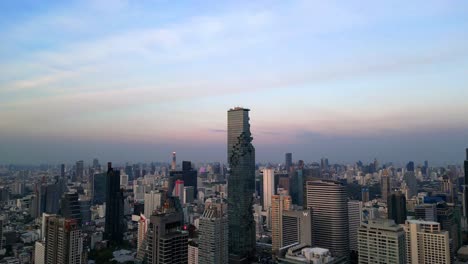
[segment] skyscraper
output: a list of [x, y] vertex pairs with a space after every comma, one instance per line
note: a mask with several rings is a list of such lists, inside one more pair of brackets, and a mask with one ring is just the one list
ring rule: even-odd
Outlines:
[[347, 256], [349, 253], [349, 241], [347, 197], [345, 187], [338, 182], [327, 180], [306, 181], [306, 196], [308, 208], [312, 209], [313, 232], [312, 237], [314, 246], [329, 249], [334, 256]]
[[172, 208], [168, 208], [169, 206], [165, 204], [164, 211], [151, 215], [150, 222], [147, 233], [148, 238], [148, 254], [147, 252], [148, 259], [147, 263], [152, 264], [183, 264], [187, 263], [188, 257], [188, 232], [183, 230], [183, 214]]
[[388, 219], [392, 219], [398, 224], [404, 224], [406, 220], [407, 216], [406, 205], [406, 199], [404, 195], [400, 192], [393, 192], [389, 197], [387, 203]]
[[416, 189], [418, 188], [417, 183], [416, 176], [414, 172], [415, 171], [409, 171], [405, 173], [404, 178], [406, 184], [409, 190], [409, 193], [407, 199], [411, 199], [413, 196], [417, 195], [418, 190]]
[[107, 190], [106, 191], [107, 185], [106, 183], [107, 179], [107, 173], [101, 173], [97, 174], [94, 174], [92, 178], [93, 183], [92, 186], [93, 203], [96, 204], [102, 204], [107, 201], [106, 200], [106, 196]]
[[123, 194], [120, 188], [120, 171], [112, 169], [112, 165], [109, 161], [108, 166], [106, 185], [107, 185], [106, 192], [106, 207], [105, 228], [105, 232], [104, 234], [105, 238], [117, 244], [122, 242], [124, 229], [124, 205], [123, 201], [124, 199]]
[[441, 231], [440, 224], [436, 222], [416, 220], [406, 220], [404, 227], [406, 235], [407, 253], [407, 263], [412, 264], [440, 264], [451, 263], [449, 237], [449, 233], [446, 231]]
[[283, 195], [273, 195], [271, 199], [272, 207], [271, 205], [272, 239], [272, 252], [274, 253], [283, 246], [282, 240], [281, 231], [283, 227], [283, 210], [290, 210], [292, 205], [291, 197]]
[[60, 264], [64, 263], [75, 264], [82, 264], [83, 240], [81, 230], [77, 221], [73, 219], [68, 219], [55, 216], [47, 217], [46, 229], [45, 252], [45, 263], [50, 264]]
[[255, 150], [252, 144], [252, 139], [250, 131], [249, 116], [249, 109], [238, 107], [228, 110], [228, 137], [227, 154], [230, 171], [228, 181], [228, 208], [229, 230], [229, 247], [230, 263], [249, 263], [249, 260], [254, 256], [255, 248], [255, 223], [252, 210], [253, 200], [253, 195], [255, 191]]
[[78, 200], [79, 196], [78, 193], [72, 192], [67, 192], [69, 193], [64, 193], [61, 200], [61, 204], [60, 208], [62, 216], [68, 219], [74, 219], [79, 224], [81, 224], [82, 216], [81, 217], [80, 205]]
[[468, 226], [468, 147], [466, 150], [466, 158], [464, 162], [464, 185], [465, 183], [464, 192], [464, 209], [463, 207], [464, 214], [466, 221], [467, 221], [466, 226]]
[[263, 209], [264, 211], [268, 211], [271, 206], [272, 202], [272, 197], [275, 193], [274, 188], [274, 171], [272, 168], [268, 168], [263, 170]]
[[226, 213], [223, 210], [223, 206], [217, 206], [212, 204], [207, 207], [199, 221], [199, 234], [198, 257], [199, 264], [222, 263], [228, 263], [228, 221]]
[[363, 187], [362, 190], [362, 199], [361, 199], [363, 203], [364, 203], [368, 202], [370, 198], [369, 189], [368, 187]]
[[285, 156], [285, 169], [288, 173], [289, 172], [292, 165], [292, 153], [286, 153]]
[[355, 251], [357, 251], [358, 247], [358, 228], [360, 227], [361, 221], [362, 210], [363, 206], [361, 201], [350, 200], [352, 201], [348, 201], [348, 212], [349, 236], [349, 240], [350, 250]]
[[160, 191], [156, 190], [153, 190], [148, 193], [144, 193], [144, 213], [149, 217], [153, 214], [155, 210], [159, 209], [162, 205], [162, 204], [164, 193]]
[[183, 203], [184, 199], [184, 181], [182, 180], [176, 180], [175, 185], [173, 192], [173, 196], [176, 197], [178, 197], [180, 202]]
[[387, 201], [388, 197], [388, 196], [391, 192], [390, 179], [389, 174], [387, 170], [384, 170], [382, 174], [381, 180], [382, 198], [383, 201]]
[[405, 233], [402, 227], [396, 224], [393, 220], [381, 219], [370, 220], [368, 223], [362, 223], [358, 230], [358, 243], [359, 263], [362, 264], [385, 263], [406, 264], [406, 254]]
[[194, 200], [196, 198], [198, 185], [197, 180], [197, 170], [193, 169], [190, 161], [183, 161], [182, 164], [182, 171], [179, 171], [173, 170], [168, 173], [170, 173], [169, 182], [169, 186], [168, 191], [172, 193], [174, 190], [175, 184], [177, 180], [181, 180], [184, 181], [184, 186], [193, 186], [194, 190], [193, 196]]
[[171, 170], [174, 171], [176, 170], [176, 152], [173, 152], [172, 155]]
[[61, 164], [61, 170], [60, 168], [61, 174], [61, 178], [65, 178], [65, 164]]
[[415, 217], [416, 220], [433, 221], [437, 221], [437, 209], [436, 204], [419, 204], [421, 205], [417, 205], [414, 209]]
[[76, 164], [75, 179], [74, 177], [73, 181], [79, 181], [83, 180], [84, 176], [84, 164], [83, 160], [79, 160], [81, 161], [77, 161]]

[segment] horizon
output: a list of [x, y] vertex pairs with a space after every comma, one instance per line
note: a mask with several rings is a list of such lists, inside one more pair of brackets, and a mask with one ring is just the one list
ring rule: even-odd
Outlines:
[[375, 3], [371, 1], [332, 2], [304, 1], [278, 2], [190, 2], [184, 5], [170, 2], [93, 1], [64, 2], [6, 1], [0, 3], [0, 31], [3, 37], [0, 47], [0, 154], [0, 164], [30, 164], [71, 162], [96, 157], [118, 163], [169, 159], [170, 152], [176, 150], [181, 160], [226, 162], [226, 111], [239, 104], [250, 109], [250, 121], [257, 162], [283, 162], [285, 152], [292, 152], [294, 160], [316, 161], [325, 156], [334, 163], [380, 160], [402, 164], [412, 160], [417, 164], [427, 160], [432, 164], [462, 164], [468, 144], [468, 87], [468, 34], [468, 1], [426, 1]]

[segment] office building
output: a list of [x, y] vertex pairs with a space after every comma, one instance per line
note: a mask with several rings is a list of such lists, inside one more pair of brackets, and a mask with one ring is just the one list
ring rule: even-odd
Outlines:
[[414, 168], [413, 167], [413, 171], [409, 171], [405, 173], [404, 180], [408, 189], [409, 190], [407, 199], [409, 199], [416, 195], [417, 195], [417, 183], [416, 176], [414, 172]]
[[122, 191], [120, 188], [120, 171], [112, 169], [112, 165], [109, 161], [108, 165], [108, 169], [106, 177], [106, 206], [105, 229], [104, 238], [118, 244], [122, 242], [124, 229], [124, 199]]
[[382, 198], [383, 201], [387, 201], [389, 196], [391, 192], [390, 178], [389, 173], [387, 170], [384, 170], [382, 174], [381, 180]]
[[387, 203], [387, 209], [388, 219], [392, 219], [398, 224], [404, 224], [406, 220], [407, 216], [406, 203], [406, 199], [404, 195], [400, 192], [393, 192], [389, 197]]
[[92, 187], [93, 204], [104, 204], [106, 201], [106, 190], [107, 186], [106, 182], [107, 178], [107, 173], [97, 173], [99, 174], [94, 174], [92, 177], [92, 183], [93, 181]]
[[433, 221], [437, 221], [437, 209], [436, 204], [419, 204], [421, 205], [417, 205], [414, 210], [416, 220]]
[[349, 241], [347, 196], [344, 186], [338, 182], [327, 180], [306, 181], [306, 196], [308, 208], [312, 209], [313, 232], [312, 236], [314, 247], [319, 247], [329, 249], [333, 255], [339, 257], [348, 255], [349, 251]]
[[195, 191], [193, 186], [184, 186], [184, 196], [183, 194], [184, 200], [182, 201], [180, 201], [184, 204], [193, 203], [194, 201]]
[[407, 220], [404, 226], [406, 236], [407, 252], [407, 263], [412, 264], [442, 264], [451, 263], [449, 237], [449, 233], [446, 231], [442, 231], [438, 222], [415, 220]]
[[144, 240], [146, 239], [146, 235], [148, 227], [149, 221], [143, 214], [140, 214], [140, 217], [138, 221], [138, 229], [137, 246], [137, 250], [139, 253], [142, 249]]
[[82, 264], [83, 242], [83, 237], [77, 221], [73, 219], [68, 219], [56, 216], [47, 217], [46, 229], [45, 250], [45, 263], [50, 264], [61, 264], [65, 263], [72, 264]]
[[144, 194], [144, 214], [148, 216], [149, 217], [158, 209], [162, 206], [163, 199], [164, 193], [158, 190], [154, 190]]
[[147, 263], [152, 264], [185, 264], [188, 260], [188, 232], [183, 230], [183, 214], [173, 208], [168, 208], [166, 205], [164, 211], [153, 214], [150, 218], [150, 223], [148, 227], [147, 234], [148, 244]]
[[272, 252], [274, 253], [281, 248], [283, 244], [282, 241], [281, 231], [283, 226], [283, 219], [282, 215], [284, 210], [291, 210], [292, 202], [290, 196], [280, 195], [273, 195], [271, 199], [271, 219], [272, 241]]
[[352, 201], [348, 201], [348, 216], [349, 242], [349, 246], [351, 251], [357, 251], [358, 247], [358, 229], [360, 226], [362, 218], [362, 213], [363, 205], [361, 201], [350, 200]]
[[216, 206], [214, 203], [204, 210], [203, 216], [199, 220], [199, 234], [198, 257], [199, 264], [222, 263], [228, 263], [228, 225], [227, 212], [223, 211], [223, 206]]
[[94, 158], [93, 161], [93, 169], [97, 170], [101, 169], [100, 168], [99, 160], [96, 158]]
[[396, 224], [393, 220], [381, 219], [375, 219], [368, 222], [363, 222], [358, 229], [358, 244], [359, 264], [391, 263], [398, 264], [406, 264], [406, 253], [405, 232], [401, 226]]
[[249, 109], [237, 107], [228, 111], [228, 138], [227, 155], [230, 168], [228, 182], [228, 208], [229, 230], [229, 245], [230, 263], [249, 263], [250, 259], [254, 257], [255, 247], [255, 223], [252, 210], [253, 200], [253, 195], [255, 191], [255, 150], [251, 142], [253, 138], [251, 137], [249, 119]]
[[79, 197], [78, 193], [70, 192], [66, 193], [64, 193], [61, 200], [61, 204], [60, 208], [61, 214], [64, 218], [76, 220], [78, 224], [81, 224], [82, 218], [81, 214], [81, 210], [79, 200], [78, 202]]
[[0, 252], [2, 251], [4, 247], [3, 230], [3, 229], [5, 222], [6, 219], [4, 215], [0, 216]]
[[61, 164], [60, 170], [60, 174], [61, 178], [65, 178], [65, 164]]
[[289, 172], [292, 166], [292, 153], [286, 153], [285, 156], [285, 169], [288, 173]]
[[263, 209], [264, 211], [268, 211], [271, 207], [272, 201], [272, 197], [275, 193], [274, 180], [275, 178], [274, 169], [269, 168], [263, 170]]
[[280, 233], [281, 243], [280, 248], [292, 245], [298, 243], [304, 245], [311, 246], [313, 242], [312, 239], [312, 213], [310, 209], [306, 209], [302, 210], [286, 210], [282, 212], [282, 228], [280, 229]]
[[465, 226], [468, 226], [468, 147], [466, 150], [466, 158], [464, 162], [464, 198], [463, 202], [464, 204], [463, 208], [464, 214], [466, 221], [467, 221]]

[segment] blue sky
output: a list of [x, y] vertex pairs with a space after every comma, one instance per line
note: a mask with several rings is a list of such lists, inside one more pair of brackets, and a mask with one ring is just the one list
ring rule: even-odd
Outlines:
[[281, 161], [285, 152], [294, 152], [294, 159], [315, 160], [327, 155], [331, 160], [347, 162], [377, 158], [385, 161], [428, 160], [438, 163], [462, 161], [468, 137], [468, 3], [464, 1], [183, 1], [103, 1], [0, 1], [0, 128], [0, 162], [63, 162], [98, 157], [115, 161], [166, 160], [175, 149], [182, 158], [200, 161], [225, 160], [226, 109], [239, 105], [251, 108], [252, 128], [259, 161]]

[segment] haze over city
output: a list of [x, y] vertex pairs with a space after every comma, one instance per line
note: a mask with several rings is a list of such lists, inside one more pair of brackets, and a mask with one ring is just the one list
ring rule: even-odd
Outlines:
[[296, 158], [318, 160], [326, 155], [332, 162], [347, 162], [379, 160], [398, 162], [429, 160], [433, 164], [459, 163], [468, 137], [468, 90], [466, 86], [468, 82], [468, 3], [464, 1], [346, 1], [221, 1], [174, 3], [170, 1], [43, 1], [1, 1], [0, 6], [0, 163], [72, 162], [95, 157], [116, 162], [169, 160], [171, 151], [177, 151], [179, 157], [196, 161], [226, 161], [226, 110], [237, 105], [250, 108], [251, 125], [258, 161], [281, 162], [285, 152], [293, 152]]

